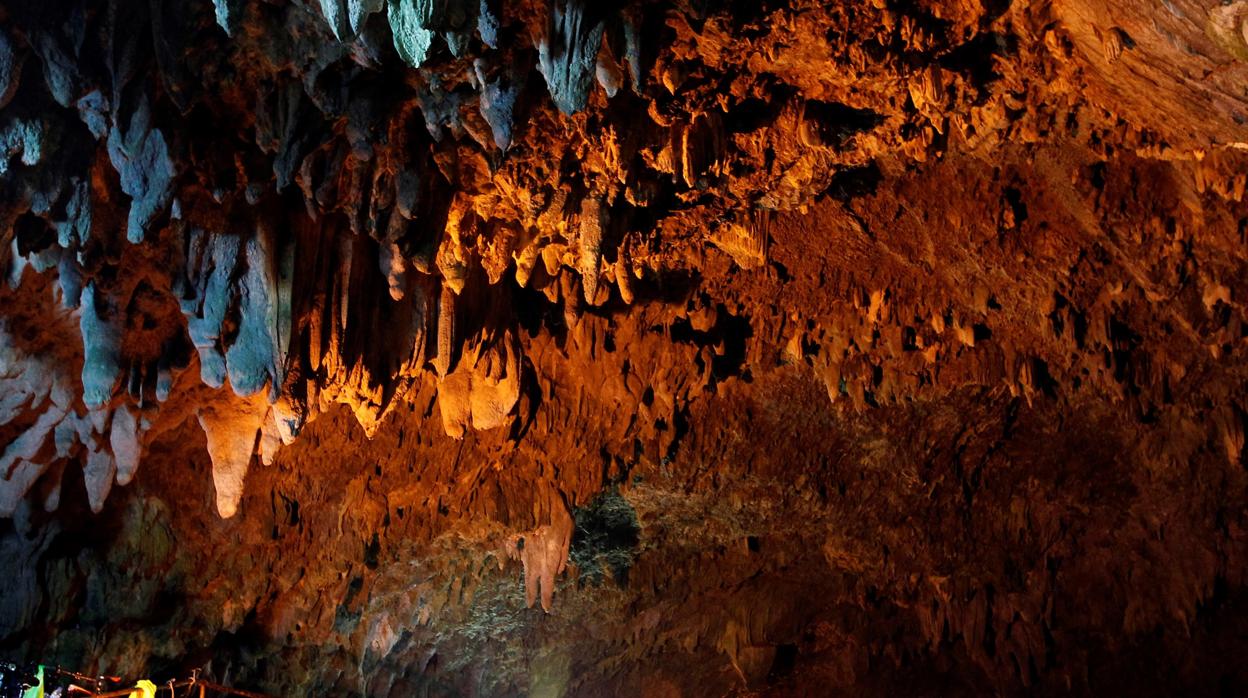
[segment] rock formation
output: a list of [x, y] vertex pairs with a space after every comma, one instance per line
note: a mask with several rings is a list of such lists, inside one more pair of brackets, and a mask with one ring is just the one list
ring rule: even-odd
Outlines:
[[1242, 692], [1248, 544], [1248, 330], [1244, 294], [1248, 277], [1248, 1], [954, 0], [772, 3], [630, 0], [67, 0], [0, 4], [0, 556], [12, 577], [0, 599], [0, 654], [140, 677], [197, 668], [281, 695], [600, 695]]

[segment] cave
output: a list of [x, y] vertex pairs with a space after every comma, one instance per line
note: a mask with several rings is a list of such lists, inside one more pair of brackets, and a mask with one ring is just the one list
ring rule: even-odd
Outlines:
[[275, 696], [356, 697], [1246, 695], [1248, 684], [1248, 0], [608, 0], [0, 0], [0, 570], [0, 698]]

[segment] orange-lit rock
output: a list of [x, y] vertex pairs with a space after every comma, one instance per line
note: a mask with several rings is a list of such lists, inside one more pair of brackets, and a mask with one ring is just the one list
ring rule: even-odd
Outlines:
[[1248, 466], [1247, 330], [1248, 3], [1205, 0], [709, 3], [705, 2], [220, 0], [72, 0], [0, 6], [0, 537], [0, 657], [161, 680], [193, 670], [279, 695], [590, 695], [1233, 694], [1245, 692]]

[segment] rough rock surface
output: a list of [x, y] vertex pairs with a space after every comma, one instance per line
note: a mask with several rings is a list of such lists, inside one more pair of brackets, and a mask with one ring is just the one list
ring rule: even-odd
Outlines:
[[1243, 0], [975, 0], [758, 2], [529, 0], [66, 0], [0, 3], [0, 559], [10, 574], [0, 598], [0, 654], [137, 677], [205, 670], [218, 680], [283, 695], [750, 695], [1036, 693], [1236, 694], [1248, 691], [1248, 452], [1248, 317], [1248, 94], [1248, 3]]

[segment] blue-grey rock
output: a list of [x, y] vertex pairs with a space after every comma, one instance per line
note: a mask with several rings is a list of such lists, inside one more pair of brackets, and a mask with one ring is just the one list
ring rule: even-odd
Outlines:
[[141, 452], [139, 441], [139, 426], [135, 417], [126, 406], [120, 406], [113, 413], [109, 437], [109, 445], [114, 457], [117, 483], [124, 486], [129, 484], [138, 468]]
[[116, 473], [116, 467], [115, 462], [110, 452], [101, 448], [88, 451], [87, 463], [83, 470], [84, 483], [87, 491], [89, 505], [93, 513], [101, 512], [114, 481]]
[[201, 367], [201, 378], [206, 385], [215, 388], [223, 387], [227, 373], [225, 356], [221, 350], [221, 327], [233, 299], [234, 289], [232, 282], [239, 255], [239, 239], [232, 235], [216, 235], [193, 230], [192, 235], [202, 246], [187, 260], [188, 268], [199, 276], [190, 283], [195, 290], [190, 300], [184, 300], [182, 310], [188, 317], [188, 334], [199, 356]]
[[363, 31], [364, 25], [370, 15], [382, 10], [386, 0], [347, 0], [347, 5], [350, 28], [354, 34], [358, 34]]
[[448, 128], [453, 138], [458, 138], [464, 131], [460, 107], [464, 99], [460, 92], [445, 89], [443, 82], [437, 74], [431, 73], [428, 82], [417, 96], [428, 132], [439, 143], [445, 138]]
[[7, 281], [10, 289], [17, 290], [20, 286], [25, 269], [28, 265], [28, 259], [19, 251], [17, 239], [10, 240], [10, 249], [7, 272]]
[[140, 99], [127, 124], [122, 125], [114, 124], [108, 138], [108, 149], [110, 160], [120, 176], [122, 190], [132, 198], [127, 225], [127, 239], [133, 243], [141, 242], [149, 225], [168, 205], [172, 197], [175, 169], [164, 138], [160, 130], [151, 127], [149, 105], [145, 96]]
[[24, 55], [16, 52], [11, 39], [7, 32], [0, 30], [0, 109], [6, 107], [12, 99], [20, 83], [21, 72], [24, 61]]
[[80, 267], [74, 255], [68, 254], [62, 254], [58, 266], [58, 282], [61, 292], [61, 298], [62, 306], [68, 309], [78, 307], [81, 299], [83, 278]]
[[[281, 247], [276, 276], [276, 322], [277, 326], [276, 341], [276, 363], [279, 379], [284, 379], [284, 369], [287, 365], [287, 357], [290, 350], [294, 320], [294, 305], [293, 288], [296, 266], [296, 246], [293, 239], [287, 241]], [[274, 389], [281, 388], [276, 383]]]
[[59, 25], [34, 33], [30, 38], [31, 47], [40, 59], [46, 84], [53, 99], [63, 107], [69, 107], [79, 95], [82, 78], [79, 70], [80, 58], [86, 24], [82, 4], [68, 1], [63, 4], [69, 9]]
[[396, 190], [395, 199], [396, 209], [402, 217], [410, 220], [415, 217], [420, 195], [420, 180], [419, 173], [411, 168], [404, 168], [397, 173], [395, 179]]
[[56, 222], [58, 243], [62, 248], [72, 249], [85, 244], [89, 236], [92, 220], [92, 208], [89, 183], [82, 180], [76, 180], [71, 185], [70, 192], [65, 204], [65, 218]]
[[107, 132], [109, 127], [108, 116], [110, 109], [107, 98], [100, 90], [92, 90], [77, 100], [75, 105], [81, 119], [93, 136], [97, 139], [103, 138]]
[[31, 266], [37, 273], [42, 274], [57, 266], [62, 257], [62, 249], [56, 245], [49, 245], [39, 250], [32, 251], [28, 257]]
[[263, 389], [269, 380], [275, 388], [280, 385], [276, 359], [277, 300], [272, 255], [269, 244], [261, 233], [247, 242], [246, 251], [247, 268], [236, 285], [239, 303], [240, 319], [237, 334], [226, 353], [226, 363], [231, 385], [235, 393], [243, 397], [252, 395]]
[[335, 38], [341, 41], [349, 40], [353, 37], [347, 4], [347, 0], [319, 0], [322, 14]]
[[500, 150], [507, 151], [511, 144], [516, 104], [524, 85], [524, 72], [515, 61], [504, 61], [502, 65], [493, 66], [485, 59], [479, 58], [474, 63], [474, 71], [480, 87], [479, 107], [482, 115], [491, 128], [494, 142]]
[[469, 32], [465, 31], [448, 31], [443, 36], [452, 55], [457, 58], [461, 58], [467, 54], [470, 46], [471, 36]]
[[243, 5], [242, 0], [213, 0], [216, 20], [217, 24], [226, 32], [227, 36], [233, 37], [235, 31], [239, 26], [243, 13]]
[[171, 363], [167, 349], [160, 357], [157, 364], [157, 377], [155, 393], [156, 398], [159, 402], [163, 402], [167, 400], [172, 390], [173, 380]]
[[270, 137], [277, 140], [276, 152], [273, 163], [277, 191], [281, 192], [293, 181], [295, 173], [309, 150], [313, 136], [308, 125], [314, 114], [302, 85], [295, 81], [288, 81], [276, 90], [276, 112], [272, 120]]
[[32, 166], [39, 162], [42, 156], [44, 143], [44, 128], [41, 121], [21, 118], [15, 118], [0, 126], [0, 176], [9, 172], [10, 159], [20, 154], [20, 162], [27, 166]]
[[552, 0], [546, 34], [538, 40], [539, 70], [545, 79], [552, 99], [558, 109], [566, 114], [578, 112], [585, 107], [593, 81], [597, 54], [601, 44], [604, 27], [603, 20], [596, 8], [581, 0]]
[[497, 0], [479, 0], [477, 27], [478, 33], [483, 43], [490, 48], [498, 48], [500, 24], [500, 18], [495, 5]]
[[90, 281], [83, 289], [81, 297], [80, 328], [83, 343], [84, 359], [81, 377], [83, 386], [83, 400], [88, 407], [94, 409], [102, 406], [110, 400], [121, 372], [120, 353], [121, 332], [117, 325], [115, 317], [104, 317], [101, 312], [106, 302], [99, 297], [95, 283]]
[[417, 2], [413, 0], [389, 0], [387, 10], [387, 18], [391, 27], [396, 51], [407, 64], [415, 68], [421, 67], [428, 55], [435, 33], [422, 24]]

